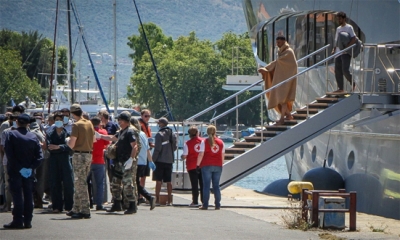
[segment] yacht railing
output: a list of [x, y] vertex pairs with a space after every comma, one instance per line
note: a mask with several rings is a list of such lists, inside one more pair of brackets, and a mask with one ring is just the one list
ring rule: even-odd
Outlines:
[[[188, 121], [192, 121], [196, 118], [212, 110], [226, 102], [230, 100], [257, 85], [263, 82], [263, 79], [260, 80], [233, 94], [217, 103], [192, 116], [185, 120]], [[327, 49], [330, 45], [329, 43], [321, 48], [313, 52], [308, 55], [297, 60], [297, 63], [299, 63], [315, 55], [316, 54], [321, 52]]]
[[237, 109], [256, 99], [286, 83], [303, 74], [316, 67], [321, 64], [325, 63], [338, 56], [347, 51], [348, 51], [356, 46], [356, 44], [354, 44], [336, 53], [305, 69], [293, 76], [287, 79], [260, 93], [241, 103], [219, 115], [211, 119], [210, 118], [210, 122], [213, 122], [224, 116]]

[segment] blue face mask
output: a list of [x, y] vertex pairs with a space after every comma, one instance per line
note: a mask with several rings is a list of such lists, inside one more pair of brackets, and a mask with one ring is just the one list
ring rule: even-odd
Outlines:
[[59, 128], [63, 127], [63, 122], [61, 121], [55, 121], [54, 126], [55, 124], [55, 127]]
[[64, 116], [63, 120], [63, 124], [68, 124], [69, 120], [69, 117], [65, 116]]
[[17, 128], [18, 127], [16, 121], [13, 121], [13, 123], [12, 127]]

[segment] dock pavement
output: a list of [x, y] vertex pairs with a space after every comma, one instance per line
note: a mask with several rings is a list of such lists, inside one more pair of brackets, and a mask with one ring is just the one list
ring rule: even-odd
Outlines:
[[[222, 191], [222, 208], [218, 211], [211, 206], [205, 211], [188, 207], [191, 201], [191, 194], [174, 192], [173, 206], [159, 206], [150, 212], [148, 204], [141, 204], [138, 208], [138, 213], [131, 215], [125, 215], [121, 212], [115, 213], [107, 213], [103, 211], [91, 211], [91, 219], [74, 220], [63, 214], [50, 214], [47, 209], [35, 209], [32, 224], [32, 229], [16, 230], [5, 230], [2, 226], [12, 220], [12, 213], [0, 213], [0, 239], [83, 239], [253, 239], [381, 239], [400, 239], [399, 220], [389, 219], [361, 213], [357, 213], [357, 232], [315, 229], [304, 231], [287, 229], [283, 222], [282, 217], [289, 205], [287, 198], [276, 197], [258, 193], [254, 191], [234, 186], [230, 186]], [[154, 182], [147, 181], [146, 186], [150, 191], [154, 191]], [[372, 229], [384, 229], [384, 232], [372, 232]], [[348, 216], [346, 216], [346, 226], [348, 226]], [[209, 204], [213, 203], [212, 197]]]

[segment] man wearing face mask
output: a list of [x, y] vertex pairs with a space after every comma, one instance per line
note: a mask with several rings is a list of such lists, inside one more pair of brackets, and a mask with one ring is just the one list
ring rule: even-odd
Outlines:
[[50, 190], [52, 202], [52, 213], [61, 213], [64, 209], [69, 212], [72, 208], [73, 204], [73, 194], [74, 190], [73, 179], [73, 172], [71, 163], [69, 157], [70, 149], [66, 143], [66, 139], [69, 135], [63, 126], [63, 115], [59, 113], [54, 114], [55, 126], [46, 134], [46, 141], [50, 154], [49, 160], [50, 186]]
[[[17, 118], [17, 122], [18, 128], [10, 131], [7, 136], [4, 148], [8, 159], [7, 170], [9, 174], [9, 181], [10, 191], [13, 196], [13, 201], [14, 207], [13, 212], [13, 222], [6, 224], [2, 227], [9, 229], [31, 228], [32, 227], [31, 223], [33, 215], [33, 209], [32, 190], [34, 179], [34, 171], [40, 164], [43, 159], [41, 147], [37, 138], [34, 134], [28, 131], [27, 126], [31, 120], [28, 114], [20, 114]], [[23, 146], [23, 151], [21, 151], [21, 146]]]
[[64, 127], [67, 131], [70, 135], [71, 134], [72, 128], [72, 120], [70, 120], [70, 110], [68, 108], [64, 108], [59, 111], [62, 113], [63, 117], [63, 123]]
[[2, 157], [3, 162], [2, 160], [4, 174], [5, 182], [5, 192], [6, 200], [4, 205], [2, 209], [0, 210], [5, 211], [11, 211], [12, 196], [10, 191], [9, 188], [9, 182], [7, 181], [9, 178], [7, 168], [7, 164], [8, 160], [4, 150], [5, 142], [6, 139], [9, 131], [17, 128], [16, 120], [18, 115], [19, 115], [24, 112], [24, 108], [20, 106], [15, 106], [12, 110], [11, 115], [9, 115], [9, 121], [4, 121], [0, 127], [0, 154]]

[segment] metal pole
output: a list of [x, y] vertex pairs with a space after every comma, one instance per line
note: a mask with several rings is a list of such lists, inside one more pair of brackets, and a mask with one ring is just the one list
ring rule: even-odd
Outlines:
[[263, 133], [264, 129], [263, 116], [263, 103], [264, 105], [263, 100], [263, 96], [265, 95], [261, 95], [261, 99], [260, 97], [261, 103], [261, 107], [260, 105], [261, 113], [261, 144], [263, 141]]
[[[239, 110], [237, 107], [236, 112], [236, 137], [238, 140], [239, 136]], [[238, 96], [236, 96], [236, 105], [238, 105]]]
[[116, 0], [114, 0], [113, 7], [114, 12], [113, 10], [114, 19], [113, 17], [114, 29], [114, 117], [117, 117], [118, 113], [117, 111], [118, 105], [118, 98], [117, 79], [117, 59], [116, 40], [116, 26], [117, 28], [116, 21]]
[[[328, 87], [329, 83], [327, 82], [329, 82], [328, 75], [328, 62], [325, 63], [326, 69], [326, 92], [330, 91], [329, 90]], [[329, 52], [327, 47], [325, 53], [326, 55], [326, 59], [329, 55]]]
[[68, 59], [67, 76], [68, 83], [72, 84], [71, 85], [71, 94], [72, 92], [71, 99], [71, 103], [74, 103], [75, 101], [75, 93], [74, 89], [75, 89], [73, 78], [73, 76], [71, 79], [72, 73], [73, 75], [72, 66], [72, 48], [71, 33], [71, 29], [70, 10], [70, 0], [67, 0], [67, 15], [68, 39], [68, 51], [67, 55]]
[[79, 87], [78, 96], [78, 102], [80, 102], [81, 93], [80, 92], [80, 88], [82, 83], [80, 82], [82, 82], [81, 75], [82, 59], [82, 38], [81, 40], [82, 36], [82, 26], [79, 26], [79, 33], [80, 37], [79, 48], [79, 74], [78, 89]]
[[51, 103], [52, 99], [51, 97], [52, 93], [53, 81], [53, 77], [55, 61], [56, 44], [57, 30], [58, 16], [58, 12], [59, 0], [57, 0], [56, 9], [56, 17], [55, 22], [54, 39], [53, 46], [52, 63], [50, 79], [50, 83], [48, 101], [48, 114], [50, 114]]

